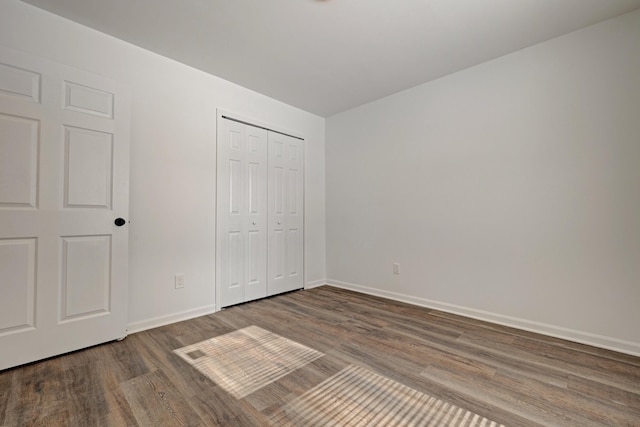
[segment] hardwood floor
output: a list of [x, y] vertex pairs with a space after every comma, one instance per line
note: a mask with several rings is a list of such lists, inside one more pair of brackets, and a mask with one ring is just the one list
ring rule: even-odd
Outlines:
[[[359, 366], [424, 393], [508, 426], [640, 426], [640, 358], [487, 323], [441, 312], [324, 286], [232, 307], [215, 314], [131, 335], [123, 341], [106, 344], [17, 368], [0, 372], [0, 425], [5, 426], [167, 426], [180, 425], [263, 426], [285, 405], [349, 365]], [[176, 355], [174, 350], [254, 325], [325, 354], [321, 357], [243, 398], [237, 399]]]

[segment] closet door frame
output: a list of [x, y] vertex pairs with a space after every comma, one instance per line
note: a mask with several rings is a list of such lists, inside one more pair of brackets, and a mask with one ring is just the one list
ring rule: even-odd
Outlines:
[[220, 206], [219, 200], [220, 186], [218, 163], [218, 158], [219, 130], [223, 120], [229, 119], [271, 131], [284, 134], [301, 140], [302, 144], [303, 165], [302, 184], [302, 225], [303, 229], [302, 246], [302, 267], [303, 289], [306, 288], [306, 214], [306, 159], [305, 154], [306, 150], [305, 143], [306, 139], [304, 135], [288, 129], [250, 117], [223, 109], [216, 109], [216, 158], [214, 163], [216, 168], [215, 201], [216, 199], [215, 218], [216, 227], [215, 230], [215, 254], [214, 258], [215, 278], [215, 310], [219, 311], [223, 308], [221, 300], [221, 285], [220, 257], [221, 253], [220, 248], [221, 243], [220, 236], [219, 212]]

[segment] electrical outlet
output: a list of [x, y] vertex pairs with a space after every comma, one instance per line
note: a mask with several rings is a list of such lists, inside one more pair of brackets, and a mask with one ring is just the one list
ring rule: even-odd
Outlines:
[[397, 275], [401, 274], [400, 273], [400, 264], [398, 263], [393, 263], [393, 273]]
[[179, 289], [184, 288], [185, 282], [184, 274], [176, 274], [175, 277], [175, 289]]

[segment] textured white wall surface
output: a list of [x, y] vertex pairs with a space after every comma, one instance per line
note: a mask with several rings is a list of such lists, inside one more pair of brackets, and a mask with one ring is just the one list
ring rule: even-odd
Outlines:
[[[640, 126], [640, 10], [543, 43], [334, 116], [327, 120], [327, 280], [342, 286], [630, 352], [640, 355]], [[393, 275], [392, 263], [399, 262], [401, 275]]]
[[[11, 48], [103, 75], [128, 85], [132, 91], [130, 226], [130, 280], [129, 325], [135, 330], [211, 311], [215, 308], [215, 264], [216, 110], [220, 108], [293, 132], [305, 138], [306, 170], [306, 228], [305, 251], [306, 283], [323, 282], [325, 277], [325, 232], [324, 119], [289, 106], [267, 97], [14, 0], [0, 2], [0, 43]], [[185, 289], [174, 290], [175, 273], [185, 274]]]

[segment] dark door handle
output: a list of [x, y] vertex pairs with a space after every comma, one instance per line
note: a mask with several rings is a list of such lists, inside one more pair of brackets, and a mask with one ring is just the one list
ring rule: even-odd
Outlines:
[[114, 222], [116, 226], [120, 227], [121, 226], [125, 225], [126, 221], [124, 218], [116, 218]]

